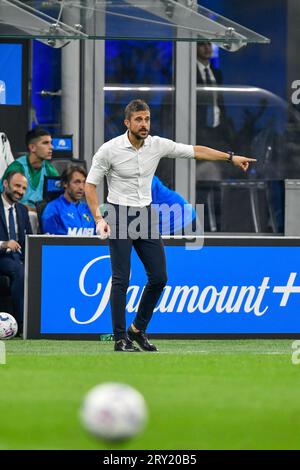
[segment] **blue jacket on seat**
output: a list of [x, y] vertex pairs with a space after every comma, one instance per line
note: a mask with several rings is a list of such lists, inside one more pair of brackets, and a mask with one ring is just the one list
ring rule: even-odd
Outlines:
[[[78, 235], [89, 236], [95, 234], [95, 226], [92, 214], [86, 202], [72, 203], [66, 200], [63, 194], [54, 200], [48, 203], [42, 214], [42, 228], [44, 233], [63, 235]], [[165, 217], [163, 211], [157, 209], [159, 216], [159, 230], [162, 235], [171, 235], [177, 232], [181, 233], [183, 228], [195, 221], [196, 215], [194, 208], [178, 193], [168, 188], [160, 181], [158, 177], [154, 176], [152, 183], [152, 204], [157, 206], [164, 204], [173, 208], [170, 212], [166, 212]]]

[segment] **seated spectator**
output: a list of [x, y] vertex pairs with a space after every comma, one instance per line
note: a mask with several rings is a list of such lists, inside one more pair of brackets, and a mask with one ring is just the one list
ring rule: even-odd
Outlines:
[[[93, 218], [88, 206], [83, 200], [85, 193], [86, 170], [79, 166], [70, 166], [62, 173], [62, 181], [65, 190], [64, 194], [53, 201], [48, 203], [42, 214], [42, 228], [44, 233], [63, 235], [83, 235], [87, 236], [95, 234], [95, 226]], [[162, 211], [159, 222], [160, 232], [164, 235], [169, 234], [171, 235], [177, 232], [182, 233], [183, 227], [190, 227], [196, 217], [195, 212], [191, 205], [187, 203], [181, 195], [169, 189], [160, 181], [158, 177], [154, 176], [152, 183], [152, 192], [153, 204], [165, 204], [170, 207], [176, 205], [176, 210], [172, 214], [167, 213], [169, 219], [164, 221], [164, 215]]]
[[12, 154], [9, 141], [5, 133], [1, 132], [0, 133], [0, 177], [1, 179], [6, 169], [14, 160], [14, 158]]
[[37, 217], [35, 203], [43, 200], [43, 185], [45, 176], [58, 176], [57, 170], [51, 165], [50, 161], [52, 157], [52, 141], [50, 133], [43, 129], [37, 127], [26, 134], [26, 145], [29, 152], [28, 155], [23, 155], [10, 164], [6, 170], [2, 179], [4, 180], [11, 171], [17, 171], [23, 174], [26, 178], [28, 182], [28, 186], [26, 192], [21, 201], [27, 207], [32, 225], [34, 233], [37, 233]]
[[3, 191], [0, 198], [0, 274], [6, 275], [10, 278], [11, 286], [11, 294], [13, 302], [14, 316], [18, 323], [19, 333], [22, 333], [23, 327], [24, 295], [24, 262], [25, 240], [25, 234], [31, 234], [32, 232], [27, 209], [25, 206], [19, 203], [26, 191], [27, 187], [27, 181], [24, 175], [19, 172], [14, 171], [9, 173], [3, 182]]
[[62, 183], [64, 187], [64, 193], [55, 200], [48, 203], [42, 214], [42, 232], [47, 233], [61, 235], [85, 235], [87, 236], [95, 234], [95, 226], [93, 217], [87, 204], [83, 201], [85, 194], [85, 182], [87, 174], [86, 170], [81, 166], [71, 165], [66, 168], [62, 175]]

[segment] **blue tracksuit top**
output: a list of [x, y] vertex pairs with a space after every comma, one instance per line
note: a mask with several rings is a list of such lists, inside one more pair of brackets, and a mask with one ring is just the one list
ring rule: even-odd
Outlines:
[[89, 236], [95, 234], [95, 226], [93, 217], [88, 206], [85, 202], [81, 201], [77, 203], [70, 202], [62, 195], [56, 199], [48, 203], [42, 214], [42, 228], [44, 233], [47, 233], [61, 235], [72, 235], [76, 236], [78, 235]]
[[163, 212], [160, 212], [159, 217], [159, 230], [162, 235], [171, 235], [177, 232], [181, 233], [183, 228], [192, 223], [196, 217], [196, 213], [193, 207], [178, 193], [168, 188], [160, 181], [158, 177], [154, 176], [152, 182], [152, 204], [156, 204], [158, 205], [165, 204], [170, 207], [173, 206], [174, 212], [173, 211], [165, 217], [163, 216]]

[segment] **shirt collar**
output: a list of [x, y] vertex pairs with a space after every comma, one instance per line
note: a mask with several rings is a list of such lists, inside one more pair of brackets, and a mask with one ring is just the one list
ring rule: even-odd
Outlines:
[[206, 68], [210, 71], [211, 69], [210, 64], [206, 65], [203, 64], [199, 61], [197, 61], [198, 66], [200, 70], [200, 71], [204, 73], [204, 71]]
[[14, 203], [12, 204], [10, 204], [5, 198], [3, 194], [3, 192], [1, 195], [4, 207], [4, 209], [8, 209], [7, 210], [11, 208], [12, 206], [14, 209], [15, 205]]
[[62, 194], [61, 197], [64, 203], [70, 206], [72, 205], [73, 206], [78, 207], [81, 202], [81, 201], [76, 202], [70, 201], [67, 199], [66, 198], [64, 194]]
[[[134, 147], [130, 141], [128, 137], [128, 132], [127, 130], [123, 136], [123, 142], [125, 147], [128, 148], [134, 148]], [[142, 147], [141, 148], [148, 146], [150, 143], [150, 137], [148, 134], [148, 136], [144, 141], [144, 143]]]

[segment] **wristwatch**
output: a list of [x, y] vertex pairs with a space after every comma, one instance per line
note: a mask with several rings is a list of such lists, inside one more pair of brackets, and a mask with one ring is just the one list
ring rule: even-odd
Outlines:
[[233, 163], [233, 160], [234, 152], [230, 151], [227, 152], [228, 156], [228, 160], [226, 160], [230, 163]]

